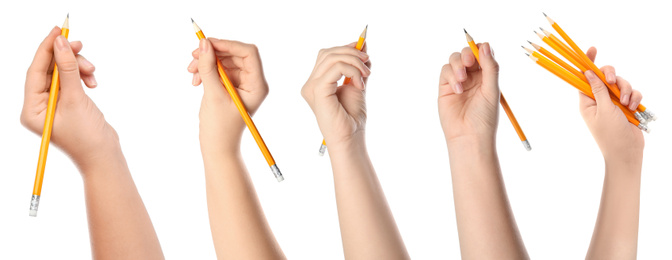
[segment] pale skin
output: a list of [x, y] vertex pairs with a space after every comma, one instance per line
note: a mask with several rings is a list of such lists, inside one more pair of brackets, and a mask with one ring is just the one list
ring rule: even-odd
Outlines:
[[[488, 43], [480, 46], [481, 66], [478, 65], [470, 49], [466, 48], [452, 55], [449, 63], [442, 69], [439, 90], [439, 113], [449, 149], [460, 244], [463, 259], [528, 259], [527, 254], [509, 205], [495, 149], [495, 135], [497, 126], [499, 89], [497, 81], [498, 67]], [[590, 71], [585, 75], [589, 79], [596, 101], [580, 93], [581, 113], [604, 156], [606, 173], [601, 204], [587, 259], [635, 259], [637, 243], [640, 177], [644, 143], [641, 131], [627, 121], [624, 115], [611, 101], [605, 85]], [[617, 84], [621, 91], [621, 104], [634, 110], [641, 101], [642, 95], [632, 88], [628, 82], [616, 75], [612, 66], [602, 67], [608, 82]], [[595, 59], [596, 49], [591, 47], [587, 53], [591, 59]]]
[[[608, 89], [593, 72], [585, 72], [596, 100], [594, 100], [580, 93], [580, 105], [581, 113], [590, 131], [603, 154], [605, 166], [605, 176], [600, 206], [596, 223], [586, 259], [636, 259], [637, 253], [641, 172], [643, 158], [644, 140], [642, 130], [628, 122], [621, 110], [614, 105], [610, 100]], [[607, 66], [601, 68], [606, 77], [608, 83], [616, 83], [621, 91], [621, 103], [633, 111], [638, 106], [642, 99], [641, 93], [633, 89], [627, 81], [617, 76], [613, 67]], [[590, 59], [594, 60], [597, 52], [595, 48], [590, 48], [587, 53]]]
[[452, 54], [449, 63], [442, 68], [439, 86], [439, 113], [448, 148], [461, 253], [463, 259], [529, 259], [509, 203], [496, 151], [496, 134], [499, 112], [499, 101], [500, 93], [498, 83], [499, 66], [488, 43], [479, 44], [480, 67], [470, 48]]
[[[324, 49], [319, 52], [316, 64], [312, 73], [300, 92], [315, 114], [320, 129], [326, 141], [333, 171], [338, 212], [345, 259], [410, 259], [407, 252], [366, 149], [365, 136], [366, 109], [365, 98], [366, 81], [371, 72], [369, 59], [365, 45], [362, 52], [355, 49], [355, 42], [350, 45]], [[338, 86], [338, 81], [345, 76], [352, 79], [349, 84]]]
[[217, 69], [216, 60], [220, 60], [230, 80], [236, 88], [242, 101], [251, 115], [259, 108], [268, 93], [269, 88], [264, 76], [260, 56], [256, 46], [235, 41], [208, 38], [200, 41], [199, 48], [192, 52], [193, 60], [188, 66], [188, 71], [194, 73], [192, 83], [195, 87], [203, 82], [204, 92], [199, 115], [200, 123], [199, 137], [205, 169], [207, 202], [213, 241], [218, 259], [286, 259], [269, 226], [240, 153], [240, 142], [246, 126], [228, 93], [221, 82]]
[[51, 139], [51, 144], [61, 148], [73, 161], [80, 171], [84, 183], [86, 204], [92, 253], [93, 259], [164, 259], [160, 245], [149, 216], [135, 185], [123, 155], [116, 131], [107, 123], [102, 113], [84, 92], [81, 82], [90, 88], [95, 88], [97, 83], [93, 74], [95, 66], [79, 54], [83, 44], [77, 41], [70, 43], [60, 34], [60, 28], [54, 27], [41, 44], [27, 73], [25, 88], [24, 104], [21, 116], [21, 123], [30, 130], [41, 135], [44, 124], [54, 61], [58, 66], [60, 77], [60, 88]]

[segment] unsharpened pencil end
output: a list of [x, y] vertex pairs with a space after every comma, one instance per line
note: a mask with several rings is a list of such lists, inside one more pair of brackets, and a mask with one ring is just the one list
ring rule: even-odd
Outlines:
[[526, 141], [522, 141], [522, 142], [524, 146], [527, 151], [531, 151], [531, 149], [532, 149], [530, 144], [528, 140], [524, 140]]
[[37, 210], [30, 210], [29, 215], [29, 216], [33, 217], [36, 217], [37, 215]]
[[323, 144], [322, 143], [319, 149], [319, 154], [320, 156], [324, 156], [325, 152], [326, 152], [327, 146]]
[[271, 169], [275, 177], [278, 182], [282, 182], [284, 179], [283, 175], [282, 174], [276, 164], [275, 164], [271, 166]]

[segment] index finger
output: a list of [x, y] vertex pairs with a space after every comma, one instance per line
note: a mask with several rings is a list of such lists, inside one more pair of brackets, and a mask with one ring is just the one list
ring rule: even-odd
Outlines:
[[208, 38], [212, 44], [213, 47], [216, 52], [221, 52], [230, 53], [232, 56], [244, 59], [243, 60], [243, 64], [245, 65], [247, 71], [256, 71], [261, 72], [262, 70], [258, 49], [255, 45], [243, 43], [238, 41], [224, 40], [213, 38]]

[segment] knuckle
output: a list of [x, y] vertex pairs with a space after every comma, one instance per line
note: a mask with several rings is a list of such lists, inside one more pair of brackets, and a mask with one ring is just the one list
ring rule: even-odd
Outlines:
[[61, 62], [60, 64], [56, 64], [58, 65], [59, 73], [63, 74], [66, 73], [71, 73], [78, 72], [79, 68], [78, 67], [78, 63], [74, 60], [68, 60], [70, 61]]

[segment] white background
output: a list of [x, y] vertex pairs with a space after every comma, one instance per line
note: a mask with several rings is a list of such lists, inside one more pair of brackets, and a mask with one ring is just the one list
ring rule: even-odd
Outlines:
[[668, 13], [657, 1], [612, 1], [568, 1], [540, 4], [536, 1], [414, 1], [401, 4], [372, 1], [182, 1], [178, 4], [117, 1], [112, 5], [84, 1], [4, 1], [0, 13], [3, 35], [0, 44], [0, 77], [3, 81], [0, 97], [0, 259], [90, 259], [90, 250], [81, 179], [73, 163], [58, 149], [50, 149], [39, 217], [29, 218], [28, 209], [41, 137], [24, 129], [19, 122], [26, 71], [40, 42], [54, 25], [61, 25], [66, 13], [70, 12], [70, 39], [84, 41], [82, 53], [95, 64], [99, 88], [87, 92], [119, 134], [133, 177], [151, 216], [167, 259], [215, 259], [207, 215], [202, 162], [198, 140], [198, 111], [203, 88], [193, 86], [186, 68], [198, 43], [188, 18], [193, 17], [208, 36], [244, 41], [259, 46], [271, 92], [254, 119], [287, 180], [277, 184], [250, 134], [245, 134], [242, 143], [243, 154], [270, 225], [285, 254], [291, 259], [343, 259], [329, 159], [316, 156], [322, 138], [312, 113], [298, 93], [312, 69], [318, 50], [355, 41], [366, 23], [370, 26], [367, 40], [373, 66], [367, 94], [369, 152], [410, 255], [416, 259], [456, 259], [460, 256], [447, 152], [437, 112], [437, 87], [440, 68], [452, 53], [466, 46], [462, 28], [466, 28], [477, 41], [490, 41], [501, 65], [501, 87], [534, 148], [526, 153], [504, 114], [500, 114], [498, 149], [509, 198], [528, 252], [534, 259], [579, 259], [585, 256], [597, 214], [604, 172], [601, 154], [579, 114], [577, 91], [530, 61], [519, 46], [527, 41], [541, 42], [532, 32], [539, 26], [551, 29], [541, 12], [551, 15], [583, 48], [598, 46], [597, 66], [610, 64], [644, 94], [644, 103], [661, 118], [650, 125], [654, 132], [647, 134], [641, 194], [639, 257], [643, 259], [669, 258], [672, 228], [670, 158], [672, 107], [666, 100], [670, 97]]

